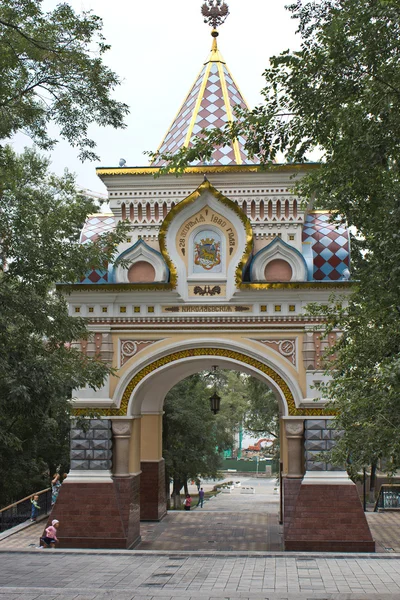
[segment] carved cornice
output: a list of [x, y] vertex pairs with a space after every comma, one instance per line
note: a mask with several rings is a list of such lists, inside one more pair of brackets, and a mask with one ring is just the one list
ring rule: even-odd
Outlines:
[[[225, 166], [221, 165], [215, 166], [204, 165], [200, 166], [187, 167], [183, 173], [196, 174], [214, 173], [253, 172], [267, 172], [302, 170], [306, 171], [321, 167], [319, 163], [303, 163], [297, 164], [258, 165], [231, 165]], [[172, 175], [176, 178], [176, 172], [172, 170], [167, 173], [160, 167], [100, 167], [96, 169], [96, 174], [101, 177], [103, 175], [165, 175]]]
[[[66, 293], [75, 292], [106, 292], [104, 291], [117, 292], [146, 291], [166, 291], [175, 289], [176, 286], [172, 282], [168, 283], [126, 284], [68, 284], [58, 283], [56, 286], [57, 289]], [[238, 286], [241, 290], [255, 291], [277, 289], [329, 289], [333, 291], [336, 289], [351, 288], [355, 282], [347, 281], [315, 281], [313, 282], [298, 282], [276, 283], [239, 283]], [[243, 258], [237, 269], [242, 269]]]

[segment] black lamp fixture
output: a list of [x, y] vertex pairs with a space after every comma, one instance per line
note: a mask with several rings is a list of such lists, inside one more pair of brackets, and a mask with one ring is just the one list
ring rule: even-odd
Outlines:
[[212, 368], [214, 373], [214, 392], [212, 396], [210, 398], [210, 402], [211, 410], [215, 416], [220, 410], [220, 406], [221, 398], [218, 394], [217, 391], [217, 385], [216, 378], [215, 374], [218, 367], [217, 366], [213, 366]]

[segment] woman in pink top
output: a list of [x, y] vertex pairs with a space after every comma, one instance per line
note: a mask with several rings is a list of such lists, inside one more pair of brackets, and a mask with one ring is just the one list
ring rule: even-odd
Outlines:
[[46, 535], [40, 539], [41, 545], [42, 547], [42, 541], [44, 545], [43, 547], [48, 547], [55, 548], [55, 545], [58, 540], [56, 535], [58, 527], [59, 527], [59, 522], [56, 518], [52, 522], [51, 526], [47, 527], [46, 530]]
[[184, 501], [184, 510], [189, 511], [190, 511], [191, 503], [192, 500], [190, 495], [188, 493]]

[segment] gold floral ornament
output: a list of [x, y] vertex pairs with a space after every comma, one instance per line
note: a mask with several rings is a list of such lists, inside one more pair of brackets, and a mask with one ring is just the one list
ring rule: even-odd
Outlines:
[[[207, 357], [212, 356], [223, 357], [243, 363], [256, 369], [270, 378], [282, 392], [288, 407], [288, 412], [289, 416], [328, 416], [334, 414], [326, 410], [318, 408], [312, 409], [299, 409], [296, 407], [293, 395], [288, 385], [280, 375], [270, 367], [258, 360], [240, 352], [217, 348], [196, 348], [175, 352], [159, 359], [151, 363], [143, 368], [131, 378], [124, 391], [121, 402], [120, 408], [110, 409], [102, 409], [96, 410], [96, 414], [107, 416], [127, 416], [127, 413], [129, 401], [135, 389], [143, 379], [158, 369], [169, 364], [188, 358], [193, 357], [203, 356]], [[83, 416], [93, 412], [93, 409], [75, 409], [74, 414]]]

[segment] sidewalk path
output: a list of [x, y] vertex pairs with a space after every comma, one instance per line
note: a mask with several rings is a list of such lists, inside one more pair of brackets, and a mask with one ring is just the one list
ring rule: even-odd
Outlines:
[[390, 512], [374, 513], [375, 512], [366, 513], [368, 523], [373, 537], [376, 542], [376, 552], [396, 552], [400, 553], [400, 512], [394, 511], [388, 511]]
[[36, 524], [0, 542], [0, 600], [277, 600], [400, 600], [400, 550], [400, 513], [368, 513], [367, 517], [377, 544], [377, 550], [386, 553], [378, 555], [318, 554], [271, 552], [280, 545], [278, 518], [278, 498], [274, 492], [274, 481], [247, 480], [244, 484], [256, 486], [256, 494], [247, 496], [236, 489], [230, 494], [223, 494], [188, 513], [182, 511], [172, 512], [160, 523], [141, 523], [143, 542], [135, 551], [35, 550], [44, 524]]
[[169, 550], [192, 551], [204, 550], [221, 551], [282, 551], [282, 528], [278, 521], [279, 496], [274, 493], [275, 480], [241, 478], [243, 485], [254, 487], [256, 494], [241, 494], [241, 488], [234, 488], [229, 493], [223, 493], [205, 502], [203, 508], [194, 506], [191, 511], [171, 511], [160, 523], [152, 522], [141, 522], [142, 541], [137, 550]]
[[315, 556], [283, 555], [254, 556], [199, 554], [189, 556], [181, 553], [169, 554], [156, 553], [148, 554], [129, 552], [102, 553], [90, 551], [70, 552], [39, 550], [35, 552], [0, 553], [0, 600], [104, 600], [173, 600], [177, 599], [192, 600], [248, 599], [255, 600], [303, 600], [310, 599], [329, 600], [400, 599], [400, 559], [389, 554], [382, 558], [351, 556]]

